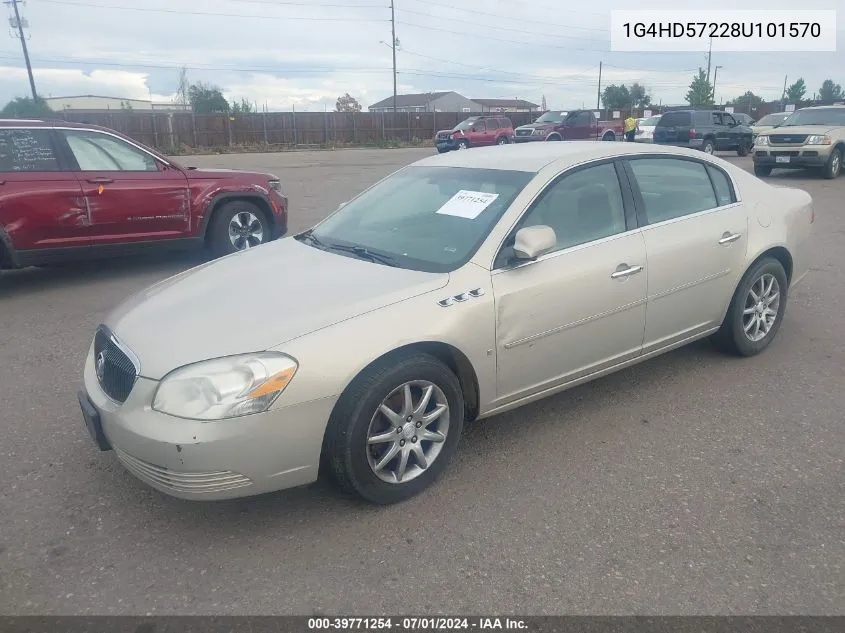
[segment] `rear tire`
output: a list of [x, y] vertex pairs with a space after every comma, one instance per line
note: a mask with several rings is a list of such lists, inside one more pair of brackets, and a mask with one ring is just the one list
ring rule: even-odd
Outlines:
[[[457, 449], [464, 420], [464, 400], [458, 379], [448, 367], [435, 357], [422, 353], [416, 353], [397, 358], [387, 358], [376, 363], [358, 376], [342, 395], [330, 416], [323, 447], [325, 462], [341, 487], [373, 503], [383, 505], [400, 502], [418, 494], [432, 483], [447, 466]], [[430, 386], [431, 392], [423, 407], [422, 398]], [[440, 440], [425, 440], [423, 434]], [[431, 421], [425, 424], [422, 417], [430, 417]], [[433, 414], [438, 408], [441, 412], [438, 417]]]
[[715, 151], [715, 146], [712, 140], [706, 139], [703, 144], [701, 150], [705, 153], [713, 155]]
[[827, 163], [823, 169], [823, 176], [827, 179], [835, 179], [840, 175], [842, 166], [842, 152], [838, 149], [833, 149]]
[[771, 175], [772, 170], [771, 166], [758, 165], [754, 164], [754, 172], [755, 176], [762, 178], [763, 177], [767, 177]]
[[766, 257], [752, 266], [743, 277], [735, 292], [721, 328], [711, 338], [715, 347], [727, 353], [742, 356], [753, 356], [763, 351], [774, 339], [781, 325], [787, 302], [788, 284], [786, 273], [781, 263], [774, 258]]
[[503, 136], [504, 137], [499, 137], [497, 140], [497, 145], [504, 145], [509, 143], [509, 141], [507, 137]]
[[258, 246], [271, 240], [271, 227], [266, 217], [260, 208], [252, 202], [241, 200], [234, 200], [223, 204], [219, 209], [215, 210], [208, 231], [208, 241], [213, 253], [217, 256], [223, 256]]
[[602, 137], [602, 141], [605, 141], [612, 142], [616, 141], [616, 137], [615, 133], [611, 132], [606, 132]]

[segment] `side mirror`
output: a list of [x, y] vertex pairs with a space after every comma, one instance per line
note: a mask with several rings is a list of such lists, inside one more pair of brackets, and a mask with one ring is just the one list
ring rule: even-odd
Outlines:
[[534, 260], [540, 256], [554, 249], [557, 244], [556, 234], [551, 227], [544, 225], [538, 225], [520, 229], [515, 236], [513, 251], [516, 259], [522, 261], [527, 261]]

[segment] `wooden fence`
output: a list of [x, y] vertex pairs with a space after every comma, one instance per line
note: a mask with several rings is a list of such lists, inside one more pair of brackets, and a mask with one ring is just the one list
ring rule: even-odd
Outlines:
[[[68, 111], [58, 114], [67, 121], [103, 126], [120, 132], [142, 143], [168, 153], [181, 153], [205, 149], [225, 151], [240, 148], [317, 146], [377, 146], [395, 142], [412, 144], [433, 139], [437, 130], [450, 129], [472, 113], [392, 113], [284, 112], [229, 115], [174, 112], [108, 110], [104, 111]], [[623, 119], [631, 112], [637, 117], [643, 116], [643, 109], [596, 109], [603, 120]], [[540, 113], [482, 113], [488, 116], [507, 116], [515, 127], [534, 121]], [[746, 112], [757, 118], [772, 112], [782, 111], [785, 104], [774, 102], [765, 104], [752, 111], [736, 107], [735, 112]], [[657, 107], [648, 108], [653, 114], [684, 107]]]

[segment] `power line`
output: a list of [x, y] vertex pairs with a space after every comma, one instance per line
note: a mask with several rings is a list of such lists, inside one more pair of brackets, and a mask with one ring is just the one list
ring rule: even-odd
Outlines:
[[26, 42], [26, 38], [24, 32], [24, 22], [19, 13], [18, 4], [19, 0], [9, 0], [4, 4], [10, 4], [14, 13], [14, 24], [17, 28], [19, 37], [21, 42], [22, 50], [27, 70], [31, 91], [33, 101], [37, 101], [38, 97], [35, 85], [33, 72]]
[[[294, 16], [248, 15], [229, 13], [208, 12], [142, 7], [131, 7], [112, 5], [106, 5], [66, 0], [39, 0], [42, 2], [59, 5], [83, 7], [151, 13], [158, 13], [199, 16], [209, 16], [233, 18], [247, 18], [264, 20], [268, 19], [272, 20], [319, 21], [362, 22], [386, 22], [387, 20], [381, 19], [346, 17], [316, 17]], [[328, 7], [329, 5], [310, 5]]]

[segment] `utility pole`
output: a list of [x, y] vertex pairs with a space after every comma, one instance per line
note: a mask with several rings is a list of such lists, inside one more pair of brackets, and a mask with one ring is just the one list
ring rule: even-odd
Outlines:
[[781, 100], [785, 102], [786, 98], [786, 91], [787, 85], [788, 75], [785, 75], [784, 84]]
[[23, 22], [18, 9], [18, 3], [22, 0], [7, 0], [5, 4], [11, 4], [14, 12], [14, 24], [17, 28], [22, 47], [25, 62], [27, 69], [32, 95], [34, 102], [38, 99], [30, 60], [26, 44], [26, 40], [23, 29]]
[[708, 55], [707, 56], [707, 78], [708, 84], [710, 81], [711, 60], [712, 54], [712, 36], [710, 39]]
[[602, 66], [602, 61], [600, 61], [599, 68], [598, 82], [597, 97], [597, 104], [596, 109], [599, 110], [601, 105], [601, 88]]
[[714, 71], [714, 75], [712, 88], [713, 94], [713, 100], [715, 106], [716, 86], [718, 71], [721, 67], [722, 69], [724, 67], [720, 65], [716, 65]]
[[391, 21], [392, 39], [391, 43], [393, 67], [393, 103], [392, 105], [393, 113], [395, 116], [397, 109], [397, 78], [396, 55], [396, 43], [395, 20], [394, 1], [391, 0], [390, 6], [391, 12]]

